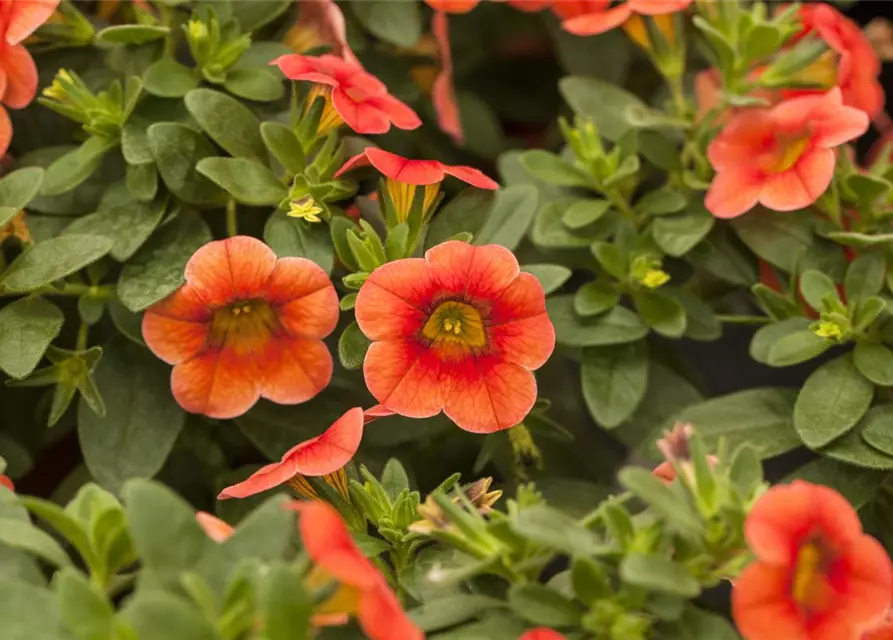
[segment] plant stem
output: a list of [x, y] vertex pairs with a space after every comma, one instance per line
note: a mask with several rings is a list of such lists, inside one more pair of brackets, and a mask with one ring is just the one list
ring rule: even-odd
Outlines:
[[226, 212], [226, 225], [228, 238], [238, 235], [237, 212], [236, 201], [231, 197], [227, 203]]
[[75, 350], [78, 351], [83, 351], [87, 349], [89, 327], [87, 323], [82, 321], [80, 324], [78, 332]]
[[768, 324], [772, 322], [771, 318], [765, 316], [743, 315], [716, 315], [717, 319], [721, 322], [729, 324], [752, 324], [757, 325]]

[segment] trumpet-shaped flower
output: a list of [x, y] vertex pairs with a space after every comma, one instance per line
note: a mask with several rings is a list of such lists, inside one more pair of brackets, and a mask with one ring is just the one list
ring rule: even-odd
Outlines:
[[218, 418], [233, 418], [250, 409], [261, 396], [279, 404], [294, 404], [310, 400], [330, 382], [333, 368], [332, 357], [321, 339], [333, 332], [338, 319], [338, 298], [330, 279], [317, 264], [302, 258], [277, 258], [271, 249], [255, 238], [240, 236], [209, 243], [198, 250], [185, 267], [185, 284], [165, 299], [149, 308], [143, 317], [142, 332], [147, 345], [159, 358], [174, 366], [171, 380], [173, 395], [185, 410]]
[[449, 35], [448, 19], [445, 13], [437, 12], [432, 20], [432, 31], [440, 54], [441, 69], [432, 86], [432, 100], [437, 116], [438, 124], [442, 131], [451, 137], [456, 145], [462, 145], [464, 141], [464, 136], [458, 104], [455, 92], [452, 56]]
[[583, 1], [577, 0], [570, 2], [557, 2], [553, 4], [553, 10], [564, 19], [562, 26], [566, 31], [578, 35], [593, 35], [603, 33], [624, 24], [631, 18], [638, 15], [653, 16], [662, 16], [685, 10], [693, 0], [627, 0], [612, 7], [609, 0], [593, 0]]
[[795, 638], [803, 640], [859, 640], [863, 631], [880, 622], [889, 607], [893, 588], [893, 567], [883, 547], [873, 538], [863, 533], [858, 516], [846, 499], [830, 488], [799, 481], [789, 485], [777, 486], [766, 492], [754, 505], [745, 522], [745, 537], [757, 560], [746, 568], [735, 582], [732, 598], [733, 618], [746, 640], [775, 640], [779, 638]]
[[314, 57], [292, 54], [283, 56], [273, 62], [289, 79], [314, 83], [307, 102], [308, 108], [317, 97], [323, 97], [325, 103], [318, 130], [320, 135], [345, 124], [359, 134], [379, 134], [387, 132], [392, 124], [398, 128], [410, 130], [421, 126], [421, 120], [411, 108], [390, 94], [383, 83], [358, 65], [333, 55]]
[[360, 66], [359, 61], [347, 42], [345, 18], [340, 8], [334, 0], [298, 0], [298, 19], [285, 35], [283, 42], [299, 55], [321, 46], [329, 45], [333, 47], [336, 54], [348, 62]]
[[788, 211], [803, 208], [815, 202], [827, 188], [832, 180], [836, 161], [834, 148], [862, 135], [868, 128], [868, 118], [863, 111], [843, 105], [840, 89], [836, 88], [822, 95], [799, 97], [787, 100], [769, 109], [750, 109], [737, 114], [711, 143], [708, 149], [708, 157], [717, 173], [706, 195], [705, 205], [712, 214], [720, 218], [734, 218], [746, 212], [758, 203], [777, 211]]
[[459, 427], [472, 432], [486, 433], [508, 428], [520, 423], [536, 401], [536, 383], [532, 371], [542, 366], [554, 350], [555, 330], [546, 313], [543, 289], [534, 276], [521, 272], [512, 252], [498, 245], [476, 246], [452, 240], [428, 250], [424, 258], [406, 259], [388, 263], [374, 271], [359, 291], [355, 309], [360, 328], [372, 342], [363, 364], [367, 387], [383, 407], [401, 415], [418, 418], [429, 417], [444, 411]]
[[59, 4], [59, 0], [0, 0], [0, 157], [6, 153], [12, 138], [12, 126], [9, 116], [4, 107], [21, 110], [33, 100], [38, 86], [38, 73], [34, 60], [21, 42], [49, 19]]

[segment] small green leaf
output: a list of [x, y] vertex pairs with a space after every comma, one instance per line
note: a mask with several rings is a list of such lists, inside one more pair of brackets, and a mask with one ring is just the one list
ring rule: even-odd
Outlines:
[[664, 187], [647, 193], [638, 200], [635, 205], [635, 209], [642, 214], [654, 216], [660, 216], [680, 212], [685, 208], [687, 201], [683, 194], [669, 187]]
[[610, 208], [610, 202], [605, 200], [591, 199], [574, 201], [565, 211], [561, 219], [563, 224], [570, 229], [581, 229], [601, 219], [607, 212]]
[[288, 196], [288, 190], [267, 167], [253, 160], [241, 158], [210, 157], [200, 160], [196, 167], [197, 171], [229, 193], [240, 203], [260, 206], [265, 205], [276, 206]]
[[411, 488], [406, 471], [400, 462], [395, 458], [390, 458], [386, 464], [381, 477], [381, 484], [391, 501], [395, 501], [400, 494], [405, 490], [409, 491]]
[[681, 564], [664, 555], [633, 553], [623, 558], [620, 565], [620, 578], [628, 584], [648, 590], [686, 598], [696, 598], [701, 592], [701, 586], [695, 577]]
[[769, 352], [776, 342], [788, 335], [801, 332], [807, 330], [811, 323], [809, 319], [802, 317], [791, 317], [759, 328], [755, 333], [751, 341], [749, 351], [751, 357], [758, 362], [768, 365]]
[[126, 171], [126, 182], [129, 193], [137, 200], [143, 202], [148, 202], [155, 198], [158, 190], [158, 172], [153, 162], [137, 165], [128, 165]]
[[[869, 443], [862, 435], [862, 428], [861, 424], [842, 437], [835, 440], [820, 450], [821, 454], [830, 458], [859, 467], [870, 469], [889, 470], [893, 469], [893, 456], [883, 453]], [[863, 422], [871, 422], [871, 411], [865, 415]], [[876, 409], [883, 409], [883, 406]]]
[[812, 483], [828, 486], [837, 491], [852, 504], [854, 509], [859, 509], [871, 500], [876, 494], [882, 482], [889, 474], [884, 471], [862, 468], [826, 457], [820, 457], [794, 471], [785, 477], [781, 482], [790, 482], [794, 480], [801, 480]]
[[833, 342], [817, 335], [813, 331], [806, 329], [788, 333], [778, 338], [769, 349], [765, 363], [774, 367], [782, 367], [794, 365], [811, 360], [826, 351], [833, 346]]
[[847, 354], [823, 365], [808, 378], [798, 396], [794, 412], [794, 425], [806, 445], [814, 449], [820, 448], [846, 433], [859, 422], [870, 406], [874, 395], [874, 386], [856, 369], [851, 355]]
[[584, 348], [581, 375], [583, 395], [590, 413], [597, 423], [608, 429], [616, 428], [630, 417], [644, 398], [648, 382], [648, 354], [647, 345], [643, 340], [632, 344]]
[[472, 594], [458, 594], [441, 598], [413, 609], [408, 612], [411, 619], [425, 632], [432, 632], [454, 626], [474, 618], [487, 611], [506, 606], [503, 601], [489, 596]]
[[702, 207], [692, 207], [689, 211], [676, 215], [664, 216], [655, 220], [652, 227], [652, 232], [655, 242], [666, 254], [676, 257], [681, 257], [687, 253], [707, 236], [714, 226], [715, 218], [704, 211]]
[[642, 291], [633, 295], [633, 301], [641, 319], [650, 327], [663, 336], [675, 338], [681, 337], [685, 333], [687, 322], [685, 311], [680, 302], [674, 298], [658, 291]]
[[26, 520], [16, 520], [5, 518], [0, 521], [0, 543], [35, 555], [51, 563], [57, 567], [63, 567], [71, 564], [71, 560], [56, 540], [51, 536]]
[[532, 222], [537, 211], [538, 203], [538, 193], [534, 186], [528, 185], [513, 185], [496, 192], [495, 203], [481, 226], [474, 234], [473, 244], [477, 245], [496, 244], [514, 250], [520, 244]]
[[265, 148], [259, 131], [260, 123], [256, 116], [243, 104], [230, 96], [214, 90], [201, 88], [189, 92], [184, 99], [187, 108], [203, 129], [216, 143], [233, 156], [253, 159], [265, 164], [267, 160]]
[[334, 262], [334, 252], [329, 233], [325, 225], [320, 223], [312, 223], [289, 217], [282, 213], [277, 212], [269, 218], [264, 229], [264, 240], [274, 251], [278, 257], [305, 257], [316, 263], [327, 273], [331, 273]]
[[414, 46], [422, 36], [422, 16], [419, 4], [412, 2], [394, 2], [386, 0], [365, 0], [352, 6], [359, 23], [375, 36], [391, 44], [406, 48]]
[[521, 163], [533, 177], [549, 184], [561, 186], [584, 187], [591, 185], [592, 178], [582, 170], [573, 165], [566, 162], [556, 155], [545, 150], [535, 149], [524, 153], [521, 157]]
[[585, 317], [600, 315], [616, 307], [619, 301], [619, 293], [607, 283], [593, 281], [585, 284], [579, 288], [574, 296], [574, 309], [578, 315]]
[[623, 280], [627, 277], [628, 264], [626, 256], [622, 253], [620, 248], [616, 245], [605, 241], [596, 241], [591, 246], [591, 251], [602, 268], [617, 279]]
[[458, 234], [464, 232], [475, 234], [480, 228], [491, 212], [495, 204], [496, 194], [492, 191], [473, 188], [468, 188], [451, 200], [441, 209], [435, 215], [430, 225], [425, 241], [425, 248], [428, 249], [452, 238]]
[[271, 102], [282, 98], [285, 93], [285, 88], [280, 74], [275, 69], [261, 68], [246, 68], [232, 69], [227, 73], [224, 88], [234, 95], [250, 100], [261, 102]]
[[95, 37], [98, 44], [130, 44], [137, 45], [165, 38], [169, 35], [170, 29], [166, 26], [142, 24], [132, 24], [128, 25], [120, 25], [107, 27], [98, 32]]
[[835, 284], [827, 275], [817, 270], [811, 269], [806, 271], [801, 275], [799, 285], [801, 294], [808, 304], [815, 310], [820, 311], [825, 308], [824, 302], [826, 299], [835, 300], [839, 300], [838, 292]]
[[350, 370], [362, 368], [366, 353], [371, 343], [362, 332], [355, 321], [346, 327], [339, 338], [338, 345], [338, 353], [340, 362], [344, 368]]
[[893, 456], [893, 405], [888, 404], [875, 407], [868, 411], [859, 426], [862, 439], [882, 453]]
[[547, 295], [557, 290], [571, 277], [572, 273], [567, 267], [555, 264], [529, 264], [521, 267], [522, 272], [530, 273], [536, 277], [543, 288], [545, 294]]
[[4, 226], [14, 215], [27, 206], [40, 190], [44, 175], [44, 170], [39, 167], [26, 167], [6, 174], [0, 181], [0, 205], [6, 213], [0, 213], [0, 229]]
[[66, 626], [78, 640], [98, 640], [115, 638], [115, 610], [104, 594], [86, 579], [79, 571], [69, 567], [59, 572], [54, 578], [54, 586], [60, 611]]
[[856, 344], [853, 354], [854, 363], [860, 373], [877, 385], [887, 387], [893, 387], [893, 351], [885, 345], [874, 343], [861, 342]]
[[195, 166], [201, 159], [217, 155], [213, 146], [201, 134], [182, 124], [171, 122], [162, 122], [151, 125], [147, 131], [151, 151], [161, 177], [165, 184], [177, 197], [191, 204], [202, 205], [220, 204], [225, 201], [225, 194], [219, 187], [197, 172]]
[[41, 196], [54, 196], [70, 191], [88, 179], [98, 168], [105, 153], [118, 144], [117, 140], [93, 136], [77, 148], [56, 159], [45, 171], [40, 190]]
[[80, 218], [66, 228], [61, 237], [72, 234], [86, 234], [108, 238], [113, 242], [111, 257], [120, 262], [128, 261], [148, 239], [161, 221], [167, 209], [167, 198], [163, 197], [151, 202], [140, 202], [129, 198], [123, 203], [100, 208], [98, 212]]
[[596, 346], [634, 342], [644, 337], [648, 331], [635, 314], [627, 309], [619, 306], [607, 313], [591, 319], [581, 318], [573, 310], [573, 296], [569, 295], [552, 296], [547, 302], [547, 311], [554, 325], [558, 342], [568, 346]]
[[560, 91], [568, 103], [578, 115], [592, 119], [600, 135], [611, 141], [616, 141], [633, 126], [629, 114], [631, 107], [647, 111], [647, 106], [636, 96], [613, 84], [593, 77], [570, 76], [562, 79], [559, 84]]
[[0, 618], [3, 622], [3, 640], [72, 640], [72, 637], [63, 624], [54, 597], [48, 589], [4, 576], [4, 580], [0, 581]]
[[20, 255], [7, 269], [0, 280], [0, 287], [13, 291], [31, 291], [72, 274], [100, 259], [112, 249], [113, 243], [109, 238], [92, 235], [66, 235], [38, 243]]
[[267, 149], [286, 170], [290, 174], [295, 175], [304, 171], [306, 164], [306, 160], [301, 145], [293, 131], [288, 127], [275, 121], [266, 121], [261, 124], [260, 132]]
[[582, 525], [575, 519], [552, 507], [543, 505], [522, 509], [511, 522], [512, 528], [523, 536], [559, 552], [571, 555], [598, 555], [604, 552], [607, 547], [597, 535]]
[[265, 577], [258, 599], [260, 608], [263, 612], [263, 625], [265, 637], [269, 640], [292, 640], [296, 637], [302, 638], [309, 634], [309, 627], [312, 608], [312, 603], [308, 595], [304, 590], [303, 577], [295, 567], [275, 563]]
[[847, 270], [844, 282], [847, 302], [856, 301], [879, 294], [883, 288], [886, 272], [886, 264], [883, 254], [875, 252], [861, 253], [854, 259]]
[[758, 256], [789, 273], [795, 272], [798, 264], [808, 252], [812, 250], [816, 242], [808, 215], [785, 212], [776, 212], [761, 208], [752, 215], [738, 217], [732, 221], [732, 227], [740, 239]]
[[185, 66], [170, 57], [163, 57], [148, 67], [142, 77], [145, 89], [149, 93], [164, 98], [181, 98], [197, 87], [201, 79], [194, 69]]
[[154, 163], [146, 129], [132, 125], [126, 125], [122, 130], [122, 137], [121, 142], [122, 148], [122, 152], [127, 163], [133, 165], [138, 165]]
[[188, 601], [161, 590], [141, 590], [127, 605], [121, 614], [123, 618], [133, 629], [140, 640], [215, 640], [219, 637], [214, 628], [196, 606]]
[[0, 368], [13, 378], [25, 378], [34, 370], [49, 345], [58, 335], [64, 323], [64, 317], [61, 311], [53, 304], [39, 297], [25, 297], [17, 300], [0, 309]]
[[531, 239], [536, 246], [545, 249], [571, 249], [588, 247], [594, 239], [594, 235], [586, 234], [582, 230], [570, 231], [562, 222], [563, 213], [573, 200], [561, 200], [548, 203], [542, 207], [535, 218], [531, 233]]
[[508, 602], [516, 614], [532, 624], [553, 627], [577, 626], [582, 616], [582, 608], [571, 600], [565, 597], [555, 590], [537, 583], [513, 584], [508, 593]]
[[692, 511], [691, 507], [679, 496], [648, 470], [634, 467], [626, 467], [620, 471], [618, 478], [621, 484], [650, 506], [653, 510], [686, 537], [700, 538], [703, 534], [703, 527]]

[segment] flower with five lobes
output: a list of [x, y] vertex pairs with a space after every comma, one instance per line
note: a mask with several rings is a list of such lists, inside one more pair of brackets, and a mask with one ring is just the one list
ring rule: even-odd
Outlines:
[[867, 131], [869, 124], [868, 116], [861, 110], [843, 105], [840, 88], [834, 88], [823, 95], [792, 98], [770, 108], [749, 109], [738, 113], [709, 145], [707, 155], [717, 173], [706, 194], [705, 205], [714, 216], [721, 218], [734, 218], [748, 211], [758, 203], [776, 211], [789, 211], [804, 208], [815, 202], [829, 186], [833, 178], [836, 160], [834, 148], [859, 137]]
[[383, 83], [360, 66], [333, 55], [328, 54], [316, 57], [291, 54], [282, 56], [273, 62], [289, 79], [314, 83], [307, 100], [307, 110], [316, 98], [321, 97], [326, 101], [316, 134], [322, 135], [345, 124], [357, 133], [366, 134], [381, 134], [387, 132], [392, 124], [401, 129], [412, 130], [422, 125], [419, 117], [410, 107], [391, 95]]
[[427, 214], [434, 203], [439, 190], [440, 183], [449, 175], [478, 188], [494, 190], [500, 186], [479, 170], [472, 167], [447, 165], [434, 160], [411, 160], [375, 147], [368, 147], [359, 154], [347, 160], [335, 175], [336, 178], [353, 169], [371, 165], [386, 177], [386, 189], [400, 221], [406, 220], [412, 207], [417, 186], [425, 186], [422, 216]]
[[12, 138], [12, 124], [5, 108], [21, 109], [30, 104], [36, 94], [38, 83], [38, 71], [33, 58], [21, 42], [49, 19], [59, 5], [59, 0], [0, 0], [0, 157], [6, 153]]
[[430, 417], [444, 411], [461, 429], [486, 434], [518, 425], [528, 413], [536, 400], [536, 382], [531, 371], [543, 365], [552, 353], [556, 336], [545, 307], [545, 297], [539, 281], [532, 274], [522, 273], [512, 251], [497, 245], [477, 246], [450, 240], [427, 251], [424, 258], [403, 259], [385, 264], [373, 272], [358, 293], [355, 309], [358, 326], [372, 342], [363, 365], [366, 386], [385, 409], [412, 418]]
[[569, 2], [554, 2], [553, 7], [554, 12], [564, 19], [562, 26], [564, 30], [577, 35], [594, 35], [606, 32], [625, 23], [631, 18], [638, 15], [655, 16], [672, 14], [685, 9], [691, 4], [692, 0], [628, 0], [610, 8], [610, 0], [577, 0]]
[[893, 587], [893, 567], [884, 549], [877, 540], [863, 533], [859, 517], [846, 499], [830, 488], [797, 480], [793, 484], [773, 487], [760, 497], [751, 509], [744, 526], [745, 537], [756, 559], [737, 577], [732, 594], [732, 614], [745, 640], [775, 640], [779, 638], [805, 640], [859, 640], [862, 632], [881, 622], [890, 604]]
[[143, 318], [142, 333], [148, 347], [163, 361], [174, 365], [171, 381], [173, 395], [185, 410], [218, 418], [232, 418], [245, 413], [261, 396], [279, 404], [295, 404], [309, 400], [329, 384], [333, 369], [332, 357], [322, 340], [334, 330], [339, 314], [337, 293], [324, 270], [306, 258], [277, 258], [274, 252], [259, 240], [243, 235], [205, 244], [192, 256], [185, 268], [185, 284], [168, 297], [149, 308]]

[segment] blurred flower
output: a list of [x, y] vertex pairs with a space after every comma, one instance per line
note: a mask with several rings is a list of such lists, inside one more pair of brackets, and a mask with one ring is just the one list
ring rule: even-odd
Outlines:
[[359, 154], [347, 160], [335, 175], [336, 178], [353, 169], [371, 165], [386, 177], [386, 190], [396, 210], [398, 219], [405, 220], [410, 212], [417, 186], [425, 186], [422, 211], [424, 216], [428, 213], [436, 198], [440, 183], [449, 175], [478, 188], [489, 189], [498, 189], [498, 184], [477, 169], [471, 167], [446, 165], [435, 160], [411, 160], [375, 147], [368, 147]]
[[[684, 10], [690, 5], [692, 0], [627, 0], [610, 8], [609, 0], [590, 0], [586, 2], [576, 1], [569, 2], [555, 2], [552, 9], [564, 19], [562, 26], [564, 30], [577, 35], [593, 35], [603, 33], [624, 24], [631, 18], [637, 18], [638, 15], [661, 16]], [[641, 22], [631, 27], [640, 34], [644, 26]]]
[[[688, 483], [694, 485], [694, 471], [690, 447], [690, 440], [694, 433], [694, 428], [691, 424], [676, 423], [673, 429], [665, 432], [663, 437], [657, 440], [656, 445], [665, 460], [653, 470], [652, 474], [668, 484], [677, 479], [677, 469], [681, 469]], [[712, 469], [719, 463], [719, 459], [713, 455], [707, 455], [707, 461]]]
[[893, 620], [888, 613], [887, 617], [879, 624], [868, 629], [860, 636], [860, 640], [893, 640]]
[[357, 133], [370, 134], [379, 134], [387, 132], [392, 124], [398, 128], [410, 130], [421, 126], [421, 121], [415, 112], [404, 103], [389, 94], [385, 85], [358, 65], [332, 55], [313, 57], [291, 54], [280, 57], [274, 62], [289, 79], [315, 83], [307, 99], [308, 111], [316, 97], [322, 97], [326, 102], [317, 132], [319, 136], [345, 123]]
[[508, 5], [515, 9], [525, 12], [536, 12], [548, 7], [556, 3], [556, 0], [504, 0]]
[[451, 240], [426, 251], [424, 259], [405, 259], [387, 263], [374, 271], [359, 291], [355, 308], [358, 325], [372, 343], [364, 361], [364, 376], [370, 391], [384, 407], [401, 415], [417, 418], [430, 417], [443, 411], [460, 427], [470, 432], [488, 433], [518, 425], [527, 414], [536, 400], [536, 383], [532, 371], [542, 366], [552, 353], [555, 341], [554, 329], [545, 309], [544, 291], [535, 276], [521, 272], [514, 254], [499, 245], [476, 246]]
[[451, 137], [456, 145], [461, 146], [464, 142], [464, 136], [459, 109], [455, 93], [452, 58], [449, 36], [447, 15], [438, 11], [432, 20], [432, 30], [439, 49], [441, 66], [441, 70], [434, 82], [432, 89], [432, 100], [437, 116], [438, 124], [442, 131]]
[[12, 481], [7, 475], [0, 474], [0, 485], [5, 487], [11, 491], [15, 491], [14, 483]]
[[351, 64], [362, 66], [347, 42], [345, 17], [334, 0], [298, 0], [298, 19], [285, 35], [283, 42], [297, 53], [302, 54], [326, 45], [333, 47], [335, 54]]
[[171, 295], [146, 310], [141, 331], [148, 347], [161, 359], [174, 366], [171, 380], [173, 395], [185, 410], [218, 418], [231, 418], [245, 413], [261, 396], [279, 404], [294, 404], [310, 400], [330, 382], [333, 368], [332, 358], [322, 340], [334, 330], [338, 317], [338, 296], [325, 271], [308, 259], [287, 257], [277, 260], [275, 253], [263, 243], [251, 237], [239, 236], [206, 244], [194, 254], [185, 267], [186, 283]]
[[4, 106], [14, 109], [22, 109], [32, 101], [36, 94], [38, 83], [38, 74], [36, 65], [30, 54], [21, 42], [51, 17], [60, 0], [0, 0], [0, 157], [6, 153], [12, 138], [12, 124]]
[[[432, 494], [429, 494], [424, 502], [416, 508], [422, 519], [410, 525], [409, 530], [419, 533], [427, 534], [432, 531], [449, 527], [450, 523], [443, 510], [437, 503]], [[489, 491], [492, 481], [492, 476], [477, 480], [461, 489], [470, 504], [482, 515], [487, 515], [502, 495], [502, 490]], [[458, 495], [451, 499], [455, 505], [462, 506], [463, 502]]]
[[744, 525], [747, 542], [756, 559], [743, 571], [735, 582], [732, 597], [733, 617], [743, 636], [750, 640], [775, 640], [779, 638], [800, 638], [806, 640], [857, 640], [861, 631], [880, 621], [889, 607], [893, 588], [893, 567], [883, 547], [871, 536], [863, 534], [858, 515], [846, 499], [830, 488], [797, 480], [792, 484], [773, 487], [756, 501]]
[[518, 640], [566, 640], [565, 637], [556, 631], [545, 627], [540, 627], [525, 632]]
[[893, 60], [893, 26], [889, 20], [882, 17], [872, 19], [864, 30], [864, 35], [874, 50], [879, 59], [885, 61], [889, 61]]
[[26, 222], [25, 212], [24, 210], [17, 213], [4, 227], [0, 227], [0, 245], [8, 238], [15, 237], [24, 244], [30, 244], [33, 240]]
[[356, 453], [362, 438], [364, 422], [364, 412], [359, 406], [349, 410], [320, 435], [300, 443], [285, 453], [279, 462], [264, 466], [245, 480], [222, 490], [217, 499], [243, 498], [265, 491], [286, 483], [290, 484], [299, 494], [312, 499], [320, 498], [305, 477], [321, 477], [347, 498], [347, 478], [344, 468]]
[[459, 14], [468, 13], [477, 6], [480, 0], [423, 0], [432, 8], [438, 12], [442, 12]]
[[868, 117], [859, 109], [843, 106], [840, 89], [836, 88], [823, 95], [793, 98], [768, 109], [750, 109], [735, 115], [708, 147], [708, 158], [717, 172], [706, 195], [705, 205], [714, 216], [721, 218], [733, 218], [745, 213], [758, 203], [778, 211], [791, 211], [809, 206], [827, 189], [833, 177], [835, 165], [834, 148], [858, 137], [868, 130]]
[[315, 201], [311, 196], [307, 196], [299, 201], [290, 201], [290, 207], [287, 213], [289, 217], [299, 218], [311, 223], [316, 223], [321, 221], [319, 214], [324, 211]]
[[314, 624], [322, 624], [327, 620], [341, 622], [344, 615], [356, 615], [363, 631], [372, 640], [423, 640], [424, 634], [408, 617], [382, 574], [362, 553], [353, 541], [345, 524], [335, 509], [326, 503], [315, 501], [294, 504], [293, 508], [300, 514], [298, 527], [306, 551], [315, 565], [308, 577], [308, 585], [321, 587], [334, 580], [341, 585], [334, 594], [314, 611]]
[[222, 543], [232, 536], [234, 532], [234, 528], [223, 520], [207, 512], [201, 511], [196, 513], [196, 520], [201, 527], [210, 539], [218, 543]]

